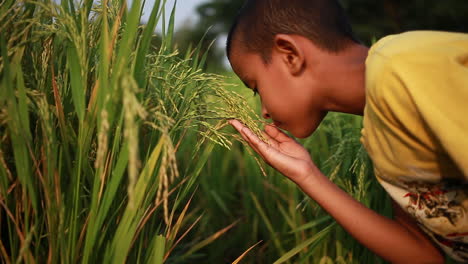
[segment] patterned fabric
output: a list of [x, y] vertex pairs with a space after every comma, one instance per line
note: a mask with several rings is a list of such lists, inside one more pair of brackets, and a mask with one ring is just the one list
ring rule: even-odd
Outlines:
[[412, 182], [404, 183], [402, 188], [388, 183], [384, 181], [380, 181], [383, 187], [402, 208], [417, 220], [418, 224], [422, 230], [426, 232], [438, 246], [454, 259], [461, 262], [468, 262], [468, 232], [460, 231], [458, 228], [468, 223], [467, 205], [468, 197], [468, 185], [457, 182], [445, 182], [437, 184], [429, 184]]
[[387, 37], [379, 41], [370, 49], [366, 64], [366, 103], [361, 140], [373, 161], [377, 179], [393, 199], [408, 213], [415, 218], [420, 226], [438, 246], [454, 259], [461, 262], [468, 262], [468, 34], [424, 31], [415, 31]]

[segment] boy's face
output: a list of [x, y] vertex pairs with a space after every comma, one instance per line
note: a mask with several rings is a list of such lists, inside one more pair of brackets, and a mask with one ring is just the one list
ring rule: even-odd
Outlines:
[[305, 70], [298, 74], [291, 73], [291, 65], [288, 61], [288, 55], [273, 51], [271, 61], [266, 65], [260, 55], [235, 49], [231, 51], [230, 61], [233, 69], [242, 81], [251, 89], [257, 92], [260, 97], [262, 105], [262, 116], [267, 119], [272, 119], [275, 125], [288, 131], [296, 137], [303, 138], [307, 137], [313, 133], [326, 114], [321, 103], [325, 95], [319, 85], [318, 79], [314, 78], [314, 74]]

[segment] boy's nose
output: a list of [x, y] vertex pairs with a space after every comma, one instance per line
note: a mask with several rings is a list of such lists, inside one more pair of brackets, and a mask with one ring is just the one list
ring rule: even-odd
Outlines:
[[262, 117], [265, 119], [270, 119], [271, 117], [264, 106], [263, 105], [262, 103]]

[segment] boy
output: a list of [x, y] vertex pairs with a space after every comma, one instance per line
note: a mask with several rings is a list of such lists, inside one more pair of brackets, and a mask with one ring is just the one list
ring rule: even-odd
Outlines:
[[[256, 152], [269, 164], [294, 182], [308, 195], [317, 202], [360, 242], [380, 256], [393, 263], [444, 263], [443, 252], [460, 262], [468, 262], [468, 131], [468, 55], [468, 34], [424, 31], [412, 32], [386, 37], [368, 49], [356, 40], [341, 8], [336, 0], [251, 0], [246, 3], [237, 18], [228, 37], [227, 52], [232, 68], [248, 87], [261, 96], [263, 118], [273, 119], [274, 125], [264, 127], [270, 145], [261, 141], [247, 128], [234, 119], [231, 123]], [[376, 177], [394, 201], [394, 220], [381, 216], [361, 204], [331, 182], [316, 167], [305, 149], [277, 128], [281, 128], [300, 138], [308, 137], [317, 127], [328, 111], [334, 111], [364, 115], [362, 141], [374, 163]]]

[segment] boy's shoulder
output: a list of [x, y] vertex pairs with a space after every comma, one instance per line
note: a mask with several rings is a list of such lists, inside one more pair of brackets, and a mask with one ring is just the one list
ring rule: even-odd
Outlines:
[[387, 58], [394, 58], [400, 56], [406, 56], [411, 55], [416, 56], [419, 54], [426, 55], [430, 53], [443, 55], [458, 51], [450, 48], [452, 47], [459, 47], [465, 51], [468, 51], [468, 34], [463, 33], [436, 31], [410, 31], [384, 37], [371, 46], [369, 53], [369, 58], [378, 55]]
[[[402, 92], [398, 90], [409, 88], [406, 86], [411, 84], [412, 92], [416, 92], [426, 85], [425, 82], [433, 82], [442, 81], [448, 75], [454, 76], [454, 72], [461, 72], [460, 68], [467, 69], [466, 58], [468, 58], [468, 34], [460, 33], [436, 31], [412, 31], [394, 35], [390, 35], [379, 40], [370, 48], [366, 62], [366, 96], [370, 96], [374, 94], [391, 93], [393, 94]], [[389, 85], [393, 88], [390, 90], [380, 91], [384, 87]], [[462, 78], [461, 74], [456, 74], [457, 78]]]

